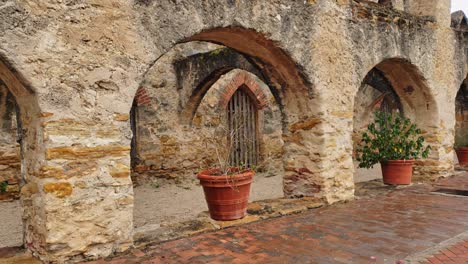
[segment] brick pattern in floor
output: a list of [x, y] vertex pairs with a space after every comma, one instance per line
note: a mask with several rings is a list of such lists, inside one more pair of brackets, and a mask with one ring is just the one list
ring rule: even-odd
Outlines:
[[467, 240], [451, 246], [445, 249], [440, 250], [437, 254], [435, 254], [427, 259], [428, 260], [420, 263], [423, 264], [468, 264], [468, 240]]
[[[97, 261], [93, 263], [247, 263], [384, 263], [395, 263], [412, 254], [424, 251], [468, 230], [468, 197], [443, 195], [431, 193], [429, 185], [416, 185], [402, 190], [398, 190], [379, 197], [358, 200], [317, 209], [301, 214], [272, 219], [159, 244], [152, 245], [112, 259]], [[466, 263], [465, 244], [455, 246], [429, 259], [429, 263]], [[468, 173], [461, 176], [443, 181], [444, 186], [452, 186], [468, 189]], [[450, 260], [451, 252], [458, 258]], [[445, 255], [449, 259], [443, 261]]]

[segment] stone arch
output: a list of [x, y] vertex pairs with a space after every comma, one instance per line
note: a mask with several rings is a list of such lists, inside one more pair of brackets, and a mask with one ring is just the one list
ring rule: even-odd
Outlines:
[[[281, 97], [293, 96], [296, 100], [297, 107], [301, 109], [308, 109], [306, 101], [303, 99], [305, 94], [312, 98], [314, 93], [312, 85], [300, 70], [295, 62], [281, 49], [272, 41], [268, 39], [261, 34], [253, 30], [236, 27], [232, 28], [216, 28], [203, 31], [183, 41], [198, 40], [219, 43], [225, 46], [230, 47], [238, 51], [254, 58], [257, 65], [261, 68], [264, 75], [269, 76], [273, 85], [282, 95]], [[285, 108], [288, 107], [284, 101], [283, 103]]]
[[433, 147], [429, 159], [417, 161], [417, 165], [415, 169], [415, 179], [432, 179], [432, 177], [439, 175], [440, 170], [445, 171], [449, 169], [445, 164], [438, 164], [439, 153], [443, 147], [439, 137], [439, 133], [438, 129], [440, 122], [438, 106], [433, 94], [426, 81], [423, 75], [416, 65], [412, 64], [409, 60], [401, 58], [389, 58], [383, 60], [367, 71], [371, 72], [373, 68], [383, 73], [397, 95], [401, 103], [401, 108], [405, 116], [414, 121], [422, 131], [427, 143]]
[[[309, 154], [312, 150], [314, 157], [324, 147], [320, 145], [315, 146], [311, 143], [303, 144], [298, 142], [304, 138], [300, 133], [310, 133], [324, 128], [317, 125], [322, 122], [315, 114], [321, 111], [317, 108], [319, 105], [312, 84], [303, 72], [301, 67], [282, 49], [274, 42], [255, 30], [238, 27], [216, 27], [209, 29], [202, 30], [193, 35], [179, 40], [180, 43], [195, 41], [204, 41], [223, 45], [251, 57], [253, 62], [260, 68], [263, 75], [268, 77], [268, 84], [272, 89], [274, 94], [279, 100], [282, 111], [283, 129], [285, 137], [284, 160], [287, 164], [285, 168], [285, 195], [290, 197], [313, 196], [321, 192], [321, 186], [322, 179], [315, 173], [320, 173], [319, 166], [316, 161], [316, 157], [311, 158]], [[290, 134], [297, 134], [291, 137]]]
[[[409, 118], [416, 120], [421, 128], [428, 127], [438, 123], [438, 106], [434, 98], [433, 93], [427, 84], [426, 79], [416, 65], [404, 58], [387, 58], [373, 66], [369, 67], [362, 76], [364, 76], [374, 68], [375, 68], [382, 72], [391, 84], [394, 90], [401, 100], [403, 110]], [[430, 116], [430, 119], [420, 118], [425, 115]]]
[[23, 76], [13, 68], [9, 62], [0, 56], [0, 83], [3, 83], [8, 91], [13, 96], [17, 113], [18, 127], [18, 133], [21, 141], [20, 146], [21, 180], [20, 186], [21, 190], [20, 198], [21, 202], [23, 215], [22, 214], [24, 235], [23, 239], [25, 247], [34, 252], [45, 250], [44, 232], [45, 228], [43, 218], [43, 208], [37, 205], [41, 204], [42, 194], [39, 189], [41, 172], [39, 168], [45, 159], [42, 132], [40, 118], [43, 114], [40, 110], [35, 92]]
[[[276, 42], [267, 38], [261, 33], [253, 29], [236, 26], [226, 27], [212, 27], [206, 26], [189, 36], [172, 39], [157, 59], [150, 63], [143, 77], [174, 45], [184, 43], [195, 41], [200, 41], [209, 42], [225, 46], [250, 57], [252, 63], [260, 69], [262, 76], [271, 88], [273, 93], [282, 106], [287, 111], [299, 111], [304, 114], [313, 110], [309, 101], [318, 98], [311, 81], [303, 71], [303, 67], [296, 61]], [[213, 74], [218, 77], [234, 68], [224, 68]], [[130, 110], [132, 101], [127, 101], [128, 110]], [[290, 99], [295, 102], [282, 102]], [[293, 123], [298, 120], [292, 120], [287, 122]], [[190, 117], [182, 119], [190, 121]], [[285, 116], [285, 118], [290, 118], [290, 116]]]
[[[133, 169], [132, 180], [139, 185], [135, 190], [135, 209], [134, 220], [138, 230], [146, 224], [138, 213], [142, 211], [144, 206], [139, 188], [154, 179], [166, 188], [167, 183], [174, 185], [172, 179], [183, 181], [187, 179], [192, 180], [194, 174], [201, 168], [206, 167], [203, 161], [211, 162], [211, 153], [201, 138], [212, 131], [211, 127], [219, 126], [222, 122], [221, 116], [224, 112], [222, 99], [224, 92], [232, 93], [239, 87], [231, 84], [248, 85], [251, 93], [255, 95], [256, 103], [266, 109], [272, 108], [275, 99], [267, 85], [256, 75], [240, 69], [234, 69], [221, 76], [208, 88], [196, 110], [206, 107], [199, 118], [196, 114], [189, 127], [178, 118], [180, 105], [191, 105], [186, 102], [186, 90], [193, 91], [179, 86], [177, 68], [174, 64], [180, 62], [182, 56], [178, 56], [185, 50], [195, 50], [191, 45], [197, 43], [181, 43], [160, 58], [147, 73], [135, 95], [134, 105], [138, 106], [138, 113], [136, 130], [139, 161]], [[273, 151], [278, 155], [282, 154], [282, 131], [281, 112], [277, 105], [272, 118], [264, 119], [270, 125], [272, 119], [279, 120], [276, 124], [277, 130], [268, 132], [262, 140], [281, 144], [266, 144], [265, 149]], [[282, 197], [282, 171], [275, 177], [262, 177], [262, 181], [270, 181], [274, 178], [275, 190], [261, 193], [263, 199]], [[204, 209], [204, 200], [191, 197], [192, 210]], [[185, 210], [184, 206], [186, 197], [174, 196], [172, 200], [177, 200], [180, 206], [173, 210]], [[217, 49], [207, 49], [200, 52], [201, 56], [208, 56]], [[193, 67], [190, 74], [197, 75], [198, 68]], [[277, 169], [282, 167], [282, 156], [277, 160], [280, 164]], [[277, 197], [265, 196], [271, 195], [280, 193]], [[199, 190], [195, 185], [189, 189]], [[159, 221], [155, 216], [152, 221]], [[204, 71], [204, 64], [200, 66]], [[209, 42], [205, 45], [214, 45]], [[185, 213], [184, 217], [191, 216]], [[192, 54], [188, 57], [196, 56]]]

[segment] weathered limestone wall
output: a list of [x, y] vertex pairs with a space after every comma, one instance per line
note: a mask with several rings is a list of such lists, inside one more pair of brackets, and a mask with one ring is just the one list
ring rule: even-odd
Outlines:
[[[128, 122], [128, 112], [141, 76], [155, 55], [147, 53], [144, 37], [138, 37], [139, 28], [130, 2], [102, 1], [68, 2], [33, 1], [2, 1], [0, 11], [0, 57], [7, 59], [14, 69], [22, 74], [23, 83], [31, 89], [40, 108], [22, 111], [23, 126], [32, 134], [26, 137], [36, 145], [25, 144], [25, 173], [26, 186], [22, 190], [26, 236], [25, 246], [44, 260], [61, 262], [70, 258], [76, 260], [109, 255], [113, 252], [128, 249], [133, 243], [133, 194], [130, 176], [130, 143], [131, 133]], [[13, 92], [21, 108], [28, 108], [28, 102], [20, 102], [23, 97], [20, 92]], [[11, 91], [11, 82], [1, 77]]]
[[5, 84], [0, 81], [0, 116], [2, 116], [0, 138], [0, 200], [7, 199], [17, 198], [19, 193], [20, 186], [22, 179], [21, 173], [20, 146], [18, 140], [18, 136], [15, 101], [13, 96], [9, 91]]
[[451, 0], [404, 0], [405, 11], [414, 15], [419, 16], [433, 17], [437, 21], [439, 25], [446, 26], [448, 27], [450, 24], [450, 12]]
[[[413, 18], [406, 15], [385, 11], [389, 15], [381, 22], [377, 22], [365, 6], [355, 7], [355, 17], [362, 22], [355, 28], [352, 39], [357, 40], [361, 38], [376, 40], [369, 42], [354, 41], [354, 50], [362, 52], [370, 52], [374, 56], [359, 56], [355, 58], [359, 66], [357, 71], [361, 76], [365, 75], [369, 68], [376, 66], [386, 74], [402, 101], [404, 113], [415, 121], [426, 133], [426, 139], [433, 147], [431, 157], [418, 167], [416, 173], [417, 177], [426, 179], [449, 174], [453, 167], [451, 160], [453, 141], [453, 134], [449, 129], [454, 126], [453, 119], [454, 114], [450, 108], [439, 107], [454, 98], [448, 98], [455, 89], [454, 82], [457, 71], [454, 62], [465, 59], [460, 57], [455, 57], [455, 47], [447, 42], [454, 38], [453, 31], [443, 25], [434, 24], [428, 20]], [[375, 58], [403, 58], [407, 61], [388, 61], [382, 64], [376, 65], [383, 61]], [[450, 70], [445, 75], [441, 74], [444, 68]], [[430, 48], [426, 43], [434, 43]], [[386, 20], [390, 22], [383, 23]]]
[[0, 76], [16, 99], [22, 111], [21, 121], [26, 130], [23, 161], [26, 184], [22, 191], [26, 229], [26, 246], [45, 260], [54, 261], [88, 259], [105, 256], [132, 246], [132, 227], [133, 193], [130, 175], [130, 150], [131, 134], [129, 114], [137, 89], [153, 68], [155, 62], [178, 42], [197, 40], [220, 43], [250, 57], [263, 76], [281, 110], [285, 193], [288, 197], [316, 196], [330, 203], [353, 199], [353, 179], [352, 142], [354, 99], [367, 73], [375, 67], [387, 74], [402, 102], [404, 110], [426, 130], [428, 139], [434, 149], [429, 160], [421, 163], [418, 172], [421, 178], [428, 179], [450, 173], [453, 168], [453, 144], [455, 121], [455, 96], [466, 73], [466, 58], [463, 33], [454, 33], [442, 19], [448, 11], [448, 0], [436, 1], [428, 11], [417, 15], [434, 15], [438, 20], [419, 18], [375, 4], [339, 0], [297, 1], [278, 0], [272, 1], [251, 0], [228, 1], [218, 0], [196, 1], [131, 1], [95, 0], [71, 2], [34, 1], [2, 1], [0, 8], [0, 57], [12, 65], [8, 69], [21, 79], [22, 89], [7, 73]]

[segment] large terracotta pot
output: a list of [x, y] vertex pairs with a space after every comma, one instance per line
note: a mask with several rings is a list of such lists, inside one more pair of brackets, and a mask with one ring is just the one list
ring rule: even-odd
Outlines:
[[203, 170], [198, 174], [198, 178], [203, 187], [211, 218], [218, 220], [234, 220], [242, 218], [246, 215], [251, 183], [254, 175], [254, 171], [248, 171], [237, 174], [226, 176], [225, 175], [217, 176], [221, 170], [218, 169]]
[[468, 166], [468, 147], [463, 147], [461, 148], [457, 148], [456, 151], [458, 160], [460, 165], [463, 166]]
[[385, 184], [398, 185], [406, 185], [411, 184], [411, 180], [413, 172], [413, 168], [414, 160], [388, 160], [390, 161], [381, 162], [381, 165], [383, 177], [383, 181]]

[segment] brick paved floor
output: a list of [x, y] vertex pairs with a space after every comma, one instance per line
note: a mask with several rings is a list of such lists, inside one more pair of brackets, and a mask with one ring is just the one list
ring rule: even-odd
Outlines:
[[423, 264], [464, 264], [468, 263], [468, 238], [467, 240], [459, 243], [438, 251], [436, 254], [434, 254], [425, 261], [421, 262]]
[[[305, 213], [278, 218], [159, 244], [151, 245], [143, 249], [137, 249], [130, 253], [107, 260], [101, 260], [93, 263], [308, 263], [395, 263], [413, 254], [427, 250], [448, 239], [468, 231], [468, 197], [442, 195], [430, 193], [430, 185], [416, 185], [402, 190], [398, 190], [379, 197], [357, 200], [352, 202], [311, 210]], [[462, 242], [430, 258], [428, 263], [467, 263], [466, 242]], [[468, 189], [468, 173], [454, 178], [444, 180], [439, 183], [444, 186]]]

